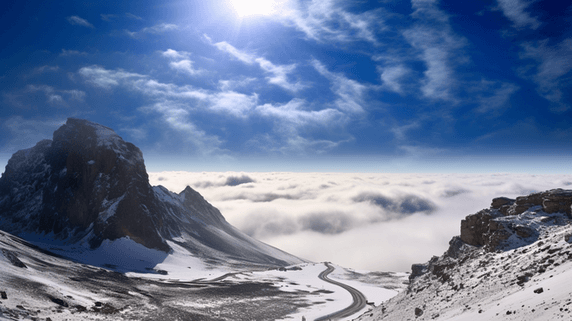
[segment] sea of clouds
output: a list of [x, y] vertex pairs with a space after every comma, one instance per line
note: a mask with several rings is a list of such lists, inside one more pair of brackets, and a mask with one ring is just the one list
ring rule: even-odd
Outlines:
[[152, 185], [162, 185], [177, 194], [188, 185], [199, 192], [205, 199], [218, 208], [229, 222], [249, 235], [297, 256], [316, 262], [329, 261], [344, 267], [375, 271], [409, 271], [412, 263], [426, 262], [434, 255], [440, 255], [447, 249], [449, 240], [459, 233], [460, 221], [467, 215], [490, 206], [492, 198], [500, 196], [513, 197], [555, 188], [566, 188], [572, 184], [572, 175], [490, 174], [407, 174], [357, 173], [295, 173], [273, 172], [266, 173], [206, 172], [150, 172], [149, 176]]

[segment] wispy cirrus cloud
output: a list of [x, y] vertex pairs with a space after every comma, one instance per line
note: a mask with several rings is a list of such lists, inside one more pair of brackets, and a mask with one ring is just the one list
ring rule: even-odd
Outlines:
[[229, 54], [240, 61], [249, 65], [258, 64], [262, 70], [271, 75], [266, 77], [267, 82], [271, 84], [276, 85], [284, 89], [292, 92], [296, 92], [306, 87], [300, 82], [291, 82], [289, 79], [289, 75], [293, 74], [297, 66], [296, 64], [284, 65], [277, 65], [262, 57], [258, 57], [252, 54], [240, 50], [225, 41], [213, 44], [216, 48]]
[[299, 1], [288, 1], [282, 9], [280, 17], [285, 24], [293, 26], [300, 31], [307, 37], [319, 42], [346, 42], [364, 41], [379, 45], [376, 35], [379, 31], [385, 29], [384, 20], [384, 10], [377, 9], [360, 13], [354, 13], [350, 12], [344, 8], [344, 2], [329, 0], [312, 0], [307, 2]]
[[338, 97], [335, 102], [336, 107], [345, 112], [352, 113], [361, 113], [365, 111], [364, 107], [365, 103], [363, 96], [368, 87], [355, 80], [350, 79], [339, 73], [335, 73], [328, 70], [324, 64], [317, 60], [313, 60], [312, 64], [319, 73], [330, 81], [332, 92]]
[[520, 89], [520, 87], [512, 83], [482, 80], [475, 90], [479, 93], [475, 93], [480, 106], [475, 110], [479, 113], [492, 113], [496, 115], [500, 114], [500, 110], [506, 107], [512, 95]]
[[166, 32], [178, 30], [181, 28], [176, 24], [168, 23], [161, 23], [150, 27], [146, 27], [138, 31], [133, 31], [125, 30], [126, 34], [133, 38], [137, 38], [141, 37], [146, 34], [153, 34], [157, 35], [166, 33]]
[[350, 139], [347, 135], [343, 135], [338, 140], [330, 139], [304, 137], [301, 132], [309, 128], [317, 128], [328, 131], [332, 128], [336, 128], [341, 129], [348, 118], [339, 110], [332, 108], [328, 108], [317, 110], [311, 110], [309, 104], [305, 100], [295, 98], [284, 104], [271, 104], [269, 103], [256, 107], [256, 113], [273, 121], [274, 125], [273, 130], [276, 135], [273, 139], [267, 136], [262, 142], [257, 139], [251, 140], [251, 144], [255, 145], [270, 146], [269, 151], [285, 154], [291, 154], [304, 155], [308, 153], [315, 153], [320, 154], [330, 150], [336, 147], [341, 143]]
[[383, 83], [383, 87], [391, 91], [401, 94], [403, 93], [403, 88], [402, 83], [406, 76], [409, 72], [409, 69], [403, 64], [395, 64], [382, 67], [378, 67], [378, 72], [380, 73], [380, 77]]
[[[208, 134], [191, 120], [193, 113], [205, 111], [239, 119], [248, 117], [257, 104], [258, 98], [256, 94], [248, 95], [232, 91], [212, 91], [201, 89], [188, 85], [180, 85], [163, 83], [144, 75], [127, 72], [123, 70], [109, 70], [99, 66], [82, 67], [77, 73], [90, 85], [108, 90], [120, 87], [139, 93], [154, 102], [138, 109], [146, 113], [154, 112], [161, 115], [161, 120], [173, 130], [184, 135], [186, 141], [194, 147], [197, 154], [210, 155], [218, 153], [226, 153], [220, 146], [224, 143], [215, 135]], [[185, 56], [181, 52], [167, 51], [167, 55], [174, 56]]]
[[86, 95], [85, 91], [74, 89], [68, 90], [55, 88], [55, 87], [43, 84], [28, 84], [25, 88], [9, 92], [3, 93], [4, 99], [9, 105], [21, 108], [31, 108], [39, 104], [38, 103], [53, 107], [60, 108], [69, 107], [75, 104], [84, 102]]
[[90, 28], [95, 28], [92, 24], [87, 21], [87, 20], [75, 15], [74, 16], [70, 16], [65, 19], [72, 25], [77, 25]]
[[571, 86], [568, 77], [572, 69], [572, 38], [568, 38], [556, 45], [550, 46], [547, 40], [531, 43], [526, 43], [522, 45], [521, 59], [532, 59], [539, 63], [531, 69], [536, 71], [531, 75], [528, 70], [522, 72], [521, 75], [526, 78], [532, 78], [538, 86], [537, 89], [540, 95], [554, 104], [551, 109], [556, 112], [563, 112], [567, 110], [571, 107], [565, 98], [566, 92], [570, 91]]
[[181, 140], [178, 144], [180, 149], [185, 149], [192, 148], [196, 154], [206, 156], [224, 153], [220, 148], [222, 141], [215, 135], [210, 135], [198, 127], [194, 122], [189, 119], [190, 113], [186, 105], [172, 101], [165, 100], [138, 109], [146, 113], [153, 112], [158, 113], [161, 117], [162, 121], [172, 130], [179, 134], [179, 139]]
[[454, 67], [465, 60], [461, 50], [466, 44], [465, 39], [457, 36], [450, 27], [448, 15], [439, 9], [437, 1], [431, 0], [413, 0], [412, 7], [415, 11], [411, 14], [416, 20], [414, 26], [402, 33], [411, 46], [419, 51], [419, 57], [425, 64], [424, 78], [421, 83], [421, 90], [424, 96], [431, 99], [448, 100], [455, 100], [452, 90], [455, 86], [456, 76]]
[[143, 18], [134, 14], [127, 12], [129, 13], [125, 13], [125, 16], [128, 18], [136, 20], [143, 20]]
[[48, 72], [57, 72], [61, 69], [59, 68], [61, 67], [57, 66], [43, 65], [45, 66], [41, 66], [34, 69], [34, 74], [42, 74]]
[[513, 24], [515, 28], [520, 29], [528, 27], [535, 30], [542, 24], [536, 18], [531, 16], [526, 10], [533, 1], [519, 0], [497, 0], [498, 6], [503, 13]]
[[[85, 92], [80, 90], [58, 90], [51, 86], [45, 85], [28, 85], [24, 91], [28, 93], [41, 92], [45, 94], [47, 102], [52, 105], [63, 106], [67, 106], [67, 101], [72, 100], [80, 102], [83, 102], [85, 98]], [[67, 97], [65, 100], [63, 96]]]
[[62, 50], [59, 56], [61, 57], [78, 56], [86, 56], [89, 54], [86, 52], [75, 50], [70, 50], [62, 49]]
[[[114, 21], [119, 20], [122, 16], [117, 14], [100, 14], [100, 16], [103, 21], [110, 22]], [[139, 16], [135, 15], [131, 13], [125, 13], [123, 16], [125, 17], [130, 19], [137, 20], [143, 20], [143, 18]]]
[[142, 79], [147, 77], [140, 74], [128, 72], [121, 69], [115, 70], [108, 70], [102, 67], [94, 65], [89, 67], [83, 67], [78, 71], [79, 75], [83, 77], [87, 82], [97, 87], [108, 89], [119, 85], [123, 81], [131, 79]]
[[118, 19], [119, 16], [115, 14], [100, 14], [101, 19], [104, 21], [110, 22], [115, 20]]
[[300, 99], [293, 99], [284, 104], [279, 104], [277, 105], [268, 103], [257, 107], [256, 111], [262, 115], [270, 117], [284, 121], [297, 126], [302, 126], [309, 123], [322, 124], [333, 122], [343, 117], [343, 113], [335, 109], [330, 109], [330, 108], [319, 110], [306, 110], [307, 101]]

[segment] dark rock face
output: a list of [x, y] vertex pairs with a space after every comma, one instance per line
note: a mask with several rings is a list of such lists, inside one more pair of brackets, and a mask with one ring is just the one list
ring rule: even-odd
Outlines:
[[[28, 233], [43, 235], [53, 233], [53, 237], [69, 243], [86, 243], [92, 248], [98, 248], [104, 240], [112, 240], [127, 237], [146, 247], [166, 252], [171, 250], [166, 241], [175, 239], [177, 243], [193, 253], [211, 258], [226, 258], [263, 264], [284, 265], [301, 262], [301, 260], [248, 237], [227, 223], [219, 211], [210, 204], [198, 193], [189, 187], [179, 194], [175, 194], [160, 186], [152, 187], [149, 183], [141, 151], [134, 145], [125, 141], [109, 128], [84, 120], [70, 118], [64, 125], [54, 132], [53, 140], [43, 140], [32, 148], [15, 153], [9, 161], [5, 171], [0, 180], [0, 229], [18, 235]], [[281, 258], [273, 257], [277, 252]]]
[[61, 127], [54, 133], [52, 141], [46, 140], [40, 142], [33, 148], [17, 152], [9, 161], [5, 172], [0, 179], [0, 213], [9, 220], [8, 224], [1, 224], [2, 228], [10, 232], [33, 231], [40, 233], [53, 233], [62, 239], [69, 239], [73, 242], [88, 236], [91, 247], [98, 247], [104, 239], [112, 240], [127, 236], [147, 247], [166, 251], [170, 249], [154, 228], [154, 218], [144, 212], [144, 207], [149, 199], [153, 199], [153, 192], [149, 183], [141, 151], [131, 143], [125, 142], [109, 128], [83, 120], [69, 118], [65, 125]]

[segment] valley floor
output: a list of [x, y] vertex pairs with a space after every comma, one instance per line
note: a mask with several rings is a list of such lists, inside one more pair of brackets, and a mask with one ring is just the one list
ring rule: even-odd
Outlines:
[[[73, 262], [62, 257], [38, 248], [12, 235], [0, 232], [0, 319], [5, 320], [202, 320], [299, 320], [312, 320], [337, 311], [352, 303], [352, 296], [345, 289], [319, 279], [318, 275], [327, 268], [322, 263], [306, 263], [279, 269], [244, 269], [234, 272], [228, 267], [202, 265], [195, 269], [192, 260], [187, 260], [185, 265], [182, 255], [168, 260], [152, 273], [131, 272], [120, 273], [107, 268]], [[397, 294], [404, 287], [405, 273], [380, 273], [355, 271], [336, 266], [328, 277], [360, 290], [373, 303], [379, 304]], [[370, 309], [372, 305], [368, 305], [357, 313], [342, 320], [349, 320]]]

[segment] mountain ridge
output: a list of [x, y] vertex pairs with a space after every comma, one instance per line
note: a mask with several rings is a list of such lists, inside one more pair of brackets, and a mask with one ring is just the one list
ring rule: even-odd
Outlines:
[[147, 248], [169, 253], [173, 250], [168, 241], [176, 243], [195, 255], [221, 262], [232, 261], [264, 265], [283, 266], [304, 261], [298, 258], [251, 238], [230, 225], [218, 210], [205, 200], [199, 193], [188, 187], [178, 194], [172, 192], [161, 186], [150, 186], [141, 150], [134, 145], [125, 141], [110, 128], [85, 120], [69, 118], [66, 123], [54, 132], [53, 139], [41, 141], [31, 148], [16, 152], [10, 160], [0, 181], [0, 229], [19, 236], [33, 235], [46, 239], [52, 238], [66, 244], [76, 244], [93, 249], [99, 248], [104, 240], [114, 241], [126, 237]]

